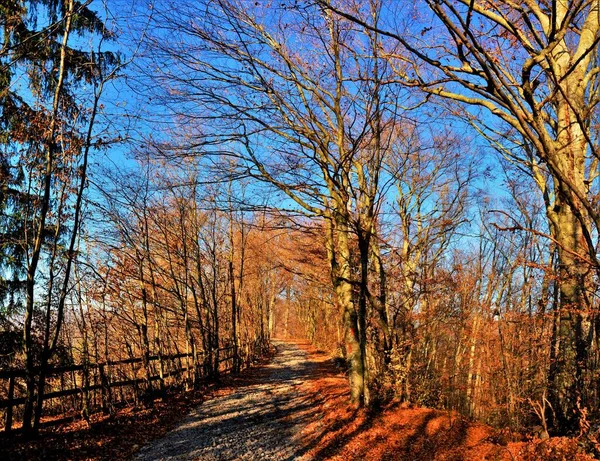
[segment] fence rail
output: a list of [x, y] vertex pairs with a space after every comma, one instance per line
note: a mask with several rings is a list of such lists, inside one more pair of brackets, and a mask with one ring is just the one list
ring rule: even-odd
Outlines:
[[[164, 363], [170, 361], [172, 365], [175, 360], [194, 357], [192, 353], [180, 353], [171, 355], [162, 356], [154, 355], [147, 358], [138, 357], [115, 361], [55, 367], [47, 369], [45, 373], [47, 377], [58, 376], [64, 379], [64, 375], [70, 373], [74, 386], [69, 388], [44, 393], [42, 397], [43, 402], [54, 399], [101, 391], [103, 408], [111, 389], [126, 387], [133, 387], [135, 394], [138, 385], [166, 379], [190, 371], [191, 366], [182, 366], [157, 375], [127, 378], [121, 369], [121, 380], [110, 380], [111, 374], [107, 373], [109, 367], [140, 364], [147, 360], [148, 363], [160, 360]], [[4, 432], [10, 432], [14, 430], [13, 426], [14, 412], [15, 408], [26, 403], [28, 397], [22, 396], [15, 397], [15, 388], [17, 384], [17, 380], [27, 378], [27, 371], [20, 369], [0, 370], [0, 380], [8, 380], [7, 398], [0, 400], [0, 410], [5, 408]], [[233, 356], [234, 346], [227, 346], [218, 349], [218, 364], [229, 362], [220, 371], [229, 371], [233, 368], [234, 354]], [[77, 386], [77, 378], [72, 375], [77, 372], [87, 373], [87, 381], [91, 374], [95, 383]], [[58, 424], [73, 418], [68, 417], [44, 422], [43, 426]], [[238, 349], [252, 355], [254, 351], [250, 351], [247, 345], [240, 345]], [[206, 352], [196, 353], [198, 363], [207, 357]], [[132, 369], [132, 373], [136, 374], [140, 369]], [[34, 372], [39, 375], [39, 368]], [[227, 355], [220, 353], [231, 352]]]
[[[105, 366], [114, 366], [128, 364], [142, 363], [144, 359], [141, 357], [135, 357], [137, 358], [132, 358], [115, 361], [111, 361], [95, 363], [63, 366], [57, 367], [53, 367], [46, 369], [46, 376], [68, 372], [77, 371], [82, 371], [86, 368], [89, 369], [93, 369]], [[27, 375], [27, 371], [20, 369], [0, 370], [0, 379], [7, 379], [13, 377], [20, 377], [25, 378]], [[172, 360], [182, 358], [191, 357], [193, 353], [181, 353], [177, 354], [167, 355], [162, 356], [163, 360]], [[161, 357], [157, 355], [148, 356], [148, 361], [156, 361]], [[219, 352], [233, 349], [233, 346], [228, 346], [219, 349]], [[34, 372], [39, 374], [39, 367], [35, 367]], [[205, 352], [200, 352], [197, 356], [204, 356]]]

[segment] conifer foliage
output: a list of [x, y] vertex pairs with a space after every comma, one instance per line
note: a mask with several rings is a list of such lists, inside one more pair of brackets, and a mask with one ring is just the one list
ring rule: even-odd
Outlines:
[[[21, 348], [28, 373], [27, 394], [23, 425], [25, 432], [36, 430], [39, 422], [45, 377], [44, 372], [57, 348], [81, 220], [82, 196], [85, 186], [93, 123], [98, 109], [99, 89], [103, 80], [118, 63], [117, 54], [97, 50], [113, 36], [97, 13], [89, 8], [90, 2], [83, 3], [72, 0], [41, 0], [37, 1], [4, 1], [0, 6], [3, 42], [0, 51], [0, 173], [2, 177], [0, 203], [3, 212], [0, 230], [0, 295], [4, 300], [1, 321], [10, 328], [4, 329], [14, 346]], [[22, 340], [16, 345], [13, 332], [22, 328]]]

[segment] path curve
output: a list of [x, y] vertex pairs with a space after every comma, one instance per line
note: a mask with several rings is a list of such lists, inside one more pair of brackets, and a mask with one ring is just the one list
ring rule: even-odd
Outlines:
[[139, 461], [166, 460], [306, 460], [300, 439], [300, 432], [307, 422], [319, 416], [320, 410], [314, 400], [300, 391], [300, 385], [309, 378], [316, 365], [308, 358], [307, 353], [294, 344], [274, 341], [277, 352], [272, 362], [254, 372], [250, 382], [237, 388], [234, 393], [207, 401], [188, 414], [177, 427], [162, 438], [141, 449], [135, 458]]

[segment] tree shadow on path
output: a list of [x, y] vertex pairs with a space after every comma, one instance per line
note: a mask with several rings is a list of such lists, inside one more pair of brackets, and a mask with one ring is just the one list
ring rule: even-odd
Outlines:
[[207, 401], [193, 411], [172, 431], [165, 437], [142, 449], [136, 458], [140, 460], [203, 459], [263, 459], [290, 460], [298, 458], [296, 435], [306, 422], [314, 419], [319, 408], [318, 403], [300, 392], [300, 387], [312, 377], [316, 366], [303, 350], [292, 344], [280, 342], [276, 344], [277, 352], [271, 363], [234, 380], [235, 390], [227, 395]]

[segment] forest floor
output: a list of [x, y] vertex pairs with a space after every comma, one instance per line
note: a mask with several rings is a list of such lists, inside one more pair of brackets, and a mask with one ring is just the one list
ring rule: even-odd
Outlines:
[[347, 379], [328, 356], [305, 343], [296, 344], [276, 342], [277, 353], [268, 363], [246, 370], [238, 377], [224, 377], [222, 383], [199, 391], [169, 396], [159, 400], [149, 409], [123, 408], [112, 419], [97, 415], [91, 424], [79, 422], [47, 430], [37, 441], [27, 442], [16, 439], [0, 440], [0, 460], [80, 459], [99, 460], [119, 460], [123, 459], [152, 460], [198, 459], [205, 460], [229, 459], [268, 460], [463, 460], [574, 460], [585, 461], [595, 459], [584, 453], [575, 439], [554, 438], [547, 440], [521, 438], [515, 442], [515, 436], [465, 419], [454, 413], [422, 408], [406, 408], [396, 405], [388, 406], [373, 414], [348, 405]]
[[443, 411], [426, 408], [408, 408], [401, 405], [389, 405], [374, 413], [356, 409], [348, 404], [349, 394], [346, 377], [335, 369], [331, 359], [325, 354], [304, 345], [315, 365], [311, 379], [305, 382], [301, 391], [312, 396], [312, 400], [319, 403], [322, 417], [309, 423], [303, 430], [303, 444], [308, 459], [340, 461], [355, 460], [442, 461], [479, 461], [484, 460], [505, 461], [587, 461], [597, 459], [585, 452], [576, 439], [568, 438], [553, 438], [546, 440], [513, 434], [471, 421], [454, 412]]

